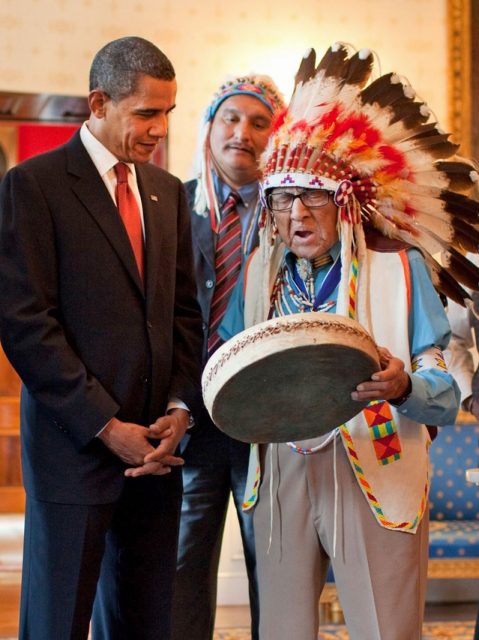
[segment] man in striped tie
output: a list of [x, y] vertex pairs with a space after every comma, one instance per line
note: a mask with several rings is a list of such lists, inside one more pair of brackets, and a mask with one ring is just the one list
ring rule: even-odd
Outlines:
[[[216, 330], [226, 309], [230, 294], [245, 259], [257, 244], [257, 221], [261, 207], [258, 186], [258, 161], [269, 136], [273, 114], [283, 106], [282, 98], [271, 79], [265, 76], [249, 75], [236, 78], [221, 86], [207, 109], [202, 135], [197, 178], [187, 183], [186, 188], [192, 212], [193, 241], [198, 297], [202, 310], [204, 334], [204, 363], [221, 342]], [[240, 524], [249, 583], [253, 640], [258, 640], [258, 609], [252, 520], [241, 511], [248, 461], [249, 445], [232, 439], [215, 428], [205, 409], [199, 424], [191, 429], [183, 442], [182, 455], [186, 461], [183, 469], [184, 494], [181, 520], [176, 590], [173, 609], [173, 640], [207, 640], [213, 637], [219, 557], [227, 507], [232, 493]]]

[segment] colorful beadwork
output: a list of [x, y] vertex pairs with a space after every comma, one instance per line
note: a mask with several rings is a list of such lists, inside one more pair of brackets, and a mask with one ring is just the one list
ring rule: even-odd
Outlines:
[[[320, 450], [325, 446], [326, 442], [324, 441], [319, 444], [313, 447], [307, 448], [302, 447], [293, 442], [286, 442], [287, 446], [293, 451], [302, 455], [311, 455], [318, 452]], [[334, 431], [336, 433], [338, 429], [337, 427]]]
[[[245, 496], [242, 506], [242, 510], [249, 510], [256, 503], [257, 499], [259, 485], [261, 477], [261, 468], [258, 460], [257, 463], [255, 473], [255, 478], [254, 483], [251, 489], [251, 494], [247, 499]], [[251, 445], [255, 447], [257, 452], [257, 445]]]
[[356, 319], [356, 299], [357, 287], [358, 265], [358, 260], [355, 252], [352, 257], [351, 264], [350, 272], [349, 291], [349, 305], [348, 314], [351, 319]]
[[426, 350], [412, 360], [412, 372], [414, 373], [425, 368], [436, 368], [447, 372], [447, 367], [442, 350], [439, 347], [435, 346]]
[[375, 452], [378, 463], [384, 465], [388, 464], [400, 459], [401, 455], [401, 445], [394, 420], [388, 402], [381, 400], [372, 400], [363, 411], [364, 416], [369, 428], [369, 432]]
[[349, 198], [353, 192], [353, 188], [352, 184], [350, 180], [342, 180], [339, 184], [336, 191], [334, 195], [334, 201], [337, 206], [340, 207], [346, 206], [349, 200]]
[[372, 489], [365, 477], [356, 452], [354, 448], [353, 442], [346, 425], [341, 425], [340, 430], [348, 457], [350, 461], [361, 488], [369, 503], [375, 512], [378, 520], [385, 528], [406, 530], [414, 529], [424, 513], [429, 487], [429, 480], [428, 477], [424, 489], [418, 514], [412, 521], [406, 522], [395, 522], [391, 521], [386, 518], [378, 501], [372, 491]]
[[[286, 261], [279, 270], [272, 290], [271, 299], [272, 300], [269, 318], [299, 313], [318, 311], [325, 312], [332, 311], [336, 304], [336, 300], [327, 299], [319, 305], [315, 291], [315, 284], [313, 275], [310, 263], [309, 267], [310, 273], [306, 273], [305, 264], [306, 261], [299, 261], [300, 269], [299, 274], [304, 283], [304, 289], [295, 281], [294, 274]], [[326, 279], [322, 282], [325, 283]]]

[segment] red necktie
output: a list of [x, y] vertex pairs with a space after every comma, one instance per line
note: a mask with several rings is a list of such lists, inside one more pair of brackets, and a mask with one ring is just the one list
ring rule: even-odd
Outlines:
[[240, 199], [237, 193], [231, 192], [221, 210], [221, 218], [216, 247], [215, 260], [216, 283], [211, 306], [208, 346], [209, 356], [220, 345], [221, 339], [217, 331], [227, 307], [231, 292], [236, 283], [241, 267], [242, 252], [241, 241], [241, 226], [239, 217], [236, 209], [236, 205]]
[[116, 194], [117, 205], [119, 213], [128, 234], [135, 258], [136, 262], [142, 281], [144, 280], [144, 246], [141, 219], [138, 204], [135, 197], [128, 184], [128, 173], [129, 169], [125, 163], [119, 162], [114, 167], [117, 179]]

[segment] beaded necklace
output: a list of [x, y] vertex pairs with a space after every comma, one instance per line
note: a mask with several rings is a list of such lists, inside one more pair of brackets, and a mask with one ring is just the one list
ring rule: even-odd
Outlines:
[[[341, 260], [339, 255], [334, 262], [328, 253], [313, 262], [305, 259], [297, 259], [292, 268], [286, 260], [279, 271], [274, 284], [271, 296], [271, 305], [269, 318], [297, 313], [316, 311], [330, 311], [337, 301], [329, 299], [339, 283], [341, 270]], [[318, 292], [315, 294], [315, 281], [318, 268], [322, 268], [333, 263], [324, 278]]]

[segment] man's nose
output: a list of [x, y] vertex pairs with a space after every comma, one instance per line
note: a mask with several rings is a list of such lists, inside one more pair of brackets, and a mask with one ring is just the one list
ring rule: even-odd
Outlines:
[[251, 139], [251, 125], [245, 120], [240, 119], [235, 126], [235, 135], [238, 139], [243, 141]]
[[164, 114], [162, 114], [157, 116], [149, 128], [148, 132], [152, 137], [159, 138], [163, 138], [167, 135], [168, 127], [168, 117]]
[[310, 210], [302, 203], [301, 199], [297, 196], [293, 201], [291, 212], [291, 219], [297, 220], [301, 220], [305, 218], [310, 216]]

